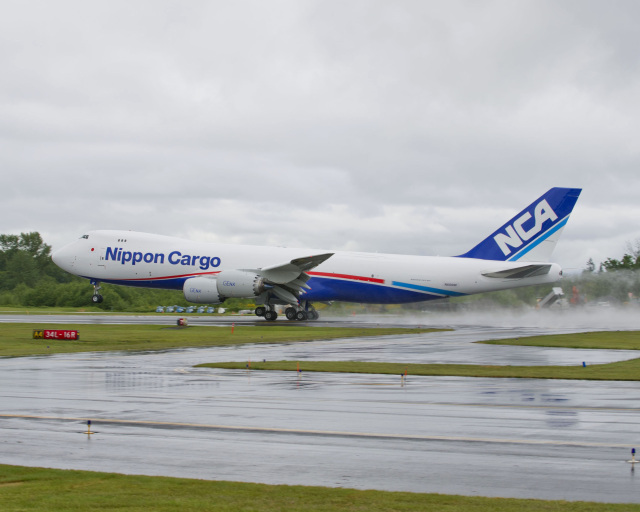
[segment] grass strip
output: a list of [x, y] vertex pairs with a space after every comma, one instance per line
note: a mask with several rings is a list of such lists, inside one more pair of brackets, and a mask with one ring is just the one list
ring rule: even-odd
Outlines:
[[640, 505], [474, 497], [446, 495], [299, 486], [271, 485], [157, 477], [137, 476], [70, 470], [61, 470], [0, 465], [0, 497], [3, 511], [71, 511], [102, 510], [181, 512], [195, 510], [271, 512], [284, 511], [344, 512], [369, 510], [386, 511], [416, 511], [433, 510], [448, 512], [511, 512], [554, 511], [571, 512], [640, 511]]
[[[609, 380], [632, 381], [640, 380], [640, 359], [598, 365], [578, 366], [493, 366], [462, 364], [418, 364], [330, 361], [284, 361], [250, 362], [250, 370], [266, 370], [316, 372], [349, 373], [384, 374], [416, 376], [446, 376], [496, 378], [522, 378], [584, 380]], [[249, 362], [230, 362], [208, 363], [197, 365], [197, 367], [232, 369], [247, 369]]]
[[[151, 351], [191, 347], [207, 347], [237, 345], [256, 343], [282, 343], [368, 336], [403, 335], [439, 331], [435, 329], [389, 328], [356, 328], [322, 327], [292, 324], [282, 322], [257, 326], [249, 325], [236, 325], [232, 331], [231, 326], [218, 327], [210, 326], [193, 326], [181, 328], [156, 325], [103, 325], [80, 324], [54, 325], [21, 323], [11, 324], [0, 323], [0, 356], [25, 356], [96, 351]], [[80, 341], [33, 339], [33, 330], [44, 329], [56, 329], [79, 330]]]
[[[583, 367], [581, 362], [577, 362], [575, 366], [512, 366], [457, 364], [418, 364], [316, 361], [291, 361], [251, 362], [251, 369], [257, 370], [304, 371], [348, 373], [389, 374], [401, 375], [442, 376], [501, 378], [523, 378], [585, 380], [608, 380], [635, 381], [640, 380], [640, 358], [624, 361]], [[600, 331], [594, 332], [539, 336], [477, 342], [488, 344], [590, 349], [609, 349], [640, 350], [640, 331]], [[223, 362], [198, 365], [202, 367], [236, 369], [246, 369], [248, 362]]]
[[501, 340], [494, 340], [477, 342], [484, 344], [506, 345], [529, 346], [568, 348], [591, 349], [608, 349], [631, 350], [640, 350], [640, 331], [598, 331], [594, 332], [549, 335], [526, 337]]

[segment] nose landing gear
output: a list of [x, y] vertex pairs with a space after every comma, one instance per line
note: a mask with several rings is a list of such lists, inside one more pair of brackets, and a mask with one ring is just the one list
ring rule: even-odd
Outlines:
[[101, 303], [104, 301], [103, 296], [98, 292], [101, 288], [100, 283], [97, 281], [91, 281], [91, 283], [94, 287], [94, 292], [91, 300], [93, 304]]

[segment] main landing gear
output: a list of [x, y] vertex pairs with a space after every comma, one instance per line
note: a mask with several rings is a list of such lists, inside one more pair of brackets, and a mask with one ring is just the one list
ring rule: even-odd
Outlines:
[[320, 316], [312, 306], [307, 310], [300, 308], [289, 307], [285, 310], [285, 314], [288, 320], [306, 321], [307, 320], [317, 320]]
[[[293, 321], [299, 321], [316, 320], [319, 318], [319, 314], [311, 304], [307, 304], [306, 309], [301, 307], [302, 306], [294, 307], [290, 306], [285, 309], [285, 315], [288, 320]], [[255, 315], [264, 317], [268, 321], [274, 321], [277, 319], [278, 315], [273, 307], [269, 305], [265, 306], [259, 306], [255, 308]]]
[[275, 310], [272, 306], [258, 306], [255, 310], [255, 314], [260, 317], [264, 317], [268, 321], [275, 321], [278, 316]]
[[98, 292], [101, 288], [100, 283], [97, 281], [91, 281], [91, 285], [92, 283], [94, 287], [94, 292], [91, 300], [93, 304], [101, 303], [104, 301], [103, 296]]

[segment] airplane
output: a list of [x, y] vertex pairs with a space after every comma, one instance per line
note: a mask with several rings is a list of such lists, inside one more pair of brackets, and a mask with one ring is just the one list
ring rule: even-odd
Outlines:
[[252, 298], [256, 304], [255, 315], [274, 322], [278, 316], [275, 306], [284, 304], [286, 319], [302, 321], [318, 319], [319, 315], [312, 303], [338, 301], [378, 304], [395, 304], [410, 303], [557, 282], [563, 274], [560, 265], [548, 261], [581, 192], [579, 188], [552, 188], [466, 253], [450, 257], [386, 254], [203, 243], [173, 237], [130, 231], [104, 230], [90, 231], [52, 254], [53, 262], [66, 271], [89, 280], [94, 287], [93, 303], [103, 302], [100, 283], [182, 290], [186, 301], [203, 304], [219, 304], [230, 298]]

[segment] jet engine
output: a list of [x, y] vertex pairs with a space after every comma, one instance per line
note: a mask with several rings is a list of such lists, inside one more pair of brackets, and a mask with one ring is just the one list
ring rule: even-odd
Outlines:
[[219, 295], [216, 284], [216, 279], [199, 277], [195, 277], [185, 280], [183, 287], [183, 293], [186, 300], [193, 303], [210, 304], [217, 304], [223, 302], [224, 298]]
[[256, 273], [237, 270], [227, 270], [219, 273], [215, 278], [195, 277], [186, 280], [183, 286], [183, 292], [186, 300], [195, 303], [205, 303], [210, 304], [221, 303], [227, 298], [250, 298], [260, 295], [265, 289], [264, 279]]
[[265, 287], [263, 278], [256, 273], [238, 270], [227, 270], [219, 273], [216, 278], [217, 284], [217, 289], [221, 296], [227, 298], [246, 298], [258, 296], [264, 291]]

